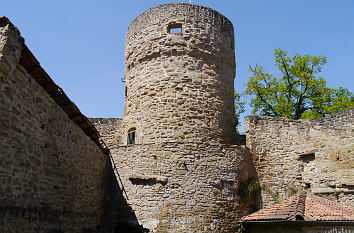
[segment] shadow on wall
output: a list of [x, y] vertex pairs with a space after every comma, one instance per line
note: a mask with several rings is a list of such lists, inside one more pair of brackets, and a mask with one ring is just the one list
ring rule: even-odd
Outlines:
[[[97, 232], [100, 233], [141, 233], [148, 232], [139, 223], [134, 212], [131, 207], [127, 202], [127, 197], [125, 193], [124, 188], [120, 180], [118, 172], [112, 165], [111, 159], [110, 159], [112, 155], [108, 154], [107, 159], [108, 160], [107, 165], [105, 172], [105, 190], [104, 211], [102, 223]], [[115, 170], [117, 174], [117, 178], [114, 172]]]
[[241, 182], [238, 191], [238, 195], [240, 196], [241, 202], [246, 202], [248, 203], [248, 207], [242, 216], [246, 216], [255, 212], [259, 211], [262, 207], [262, 187], [261, 187], [257, 171], [255, 171], [255, 176], [252, 176], [248, 178], [248, 179]]
[[236, 145], [246, 145], [246, 135], [242, 135], [238, 134], [236, 137]]

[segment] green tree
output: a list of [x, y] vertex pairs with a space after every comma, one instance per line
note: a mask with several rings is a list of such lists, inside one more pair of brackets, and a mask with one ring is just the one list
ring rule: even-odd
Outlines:
[[239, 131], [238, 129], [240, 125], [240, 120], [239, 122], [240, 116], [241, 114], [245, 112], [245, 105], [248, 103], [242, 98], [242, 94], [235, 92], [234, 93], [235, 109], [235, 113], [237, 121], [236, 128], [236, 132], [239, 133]]
[[271, 74], [265, 72], [262, 66], [258, 65], [249, 67], [249, 70], [252, 74], [247, 84], [246, 94], [252, 97], [250, 104], [252, 108], [252, 113], [265, 116], [284, 117], [292, 119], [316, 119], [340, 111], [354, 107], [354, 97], [352, 93], [344, 88], [335, 89], [326, 86], [326, 81], [317, 74], [321, 72], [322, 65], [326, 64], [326, 57], [320, 56], [301, 55], [297, 54], [291, 58], [288, 56], [286, 51], [277, 48], [274, 53], [275, 60], [275, 64], [279, 70], [281, 75], [279, 78]]

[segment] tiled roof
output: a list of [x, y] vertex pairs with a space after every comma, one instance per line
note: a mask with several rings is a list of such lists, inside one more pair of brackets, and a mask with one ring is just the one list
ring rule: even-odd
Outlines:
[[354, 221], [354, 209], [340, 205], [337, 202], [316, 196], [310, 193], [303, 191], [294, 195], [280, 203], [274, 205], [249, 215], [241, 219], [241, 220], [245, 222], [258, 221], [272, 221], [276, 220], [291, 221], [303, 220], [308, 221]]
[[311, 194], [307, 194], [306, 200], [305, 213], [305, 220], [310, 221], [316, 221], [320, 220], [324, 221], [337, 220], [337, 221], [344, 220], [349, 220], [354, 221], [354, 209], [352, 208], [343, 206], [334, 201], [319, 197], [315, 195]]

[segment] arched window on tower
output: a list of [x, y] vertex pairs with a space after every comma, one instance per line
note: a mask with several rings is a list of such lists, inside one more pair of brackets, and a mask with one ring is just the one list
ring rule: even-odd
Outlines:
[[135, 144], [136, 134], [136, 128], [132, 128], [128, 130], [127, 137], [127, 145], [134, 144]]

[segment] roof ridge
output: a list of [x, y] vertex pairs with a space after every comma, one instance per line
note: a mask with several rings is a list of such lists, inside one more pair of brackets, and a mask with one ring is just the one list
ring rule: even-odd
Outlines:
[[241, 219], [242, 222], [267, 221], [283, 221], [287, 222], [320, 221], [326, 222], [331, 221], [336, 221], [345, 222], [354, 220], [354, 209], [349, 206], [344, 206], [341, 204], [334, 201], [322, 198], [304, 190], [302, 190], [280, 203], [264, 208]]
[[299, 197], [296, 204], [295, 209], [294, 216], [292, 216], [288, 219], [291, 220], [304, 220], [305, 214], [305, 205], [307, 192], [305, 191], [300, 191], [299, 193]]

